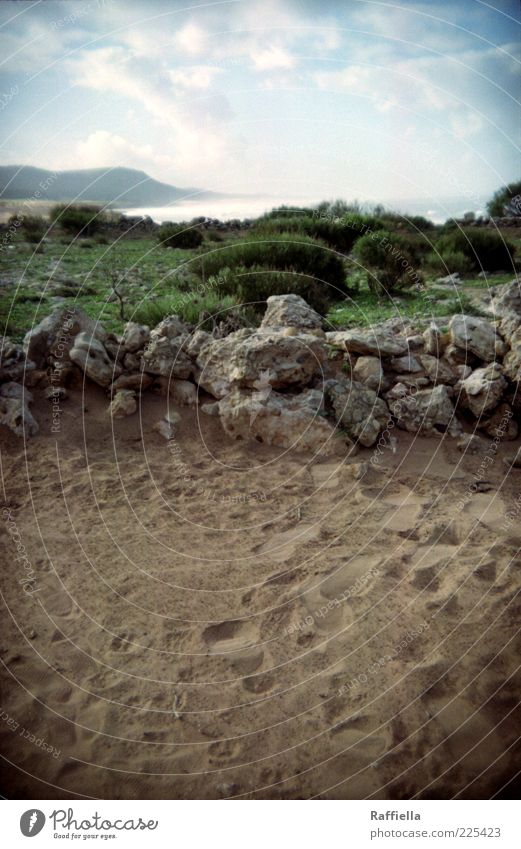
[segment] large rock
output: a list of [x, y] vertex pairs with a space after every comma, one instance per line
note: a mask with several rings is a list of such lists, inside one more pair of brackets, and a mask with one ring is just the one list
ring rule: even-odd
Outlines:
[[423, 354], [418, 357], [422, 366], [430, 380], [434, 384], [445, 384], [452, 385], [457, 382], [458, 377], [446, 362], [428, 354]]
[[13, 342], [8, 336], [0, 337], [0, 383], [24, 381], [28, 372], [35, 370], [35, 364], [32, 360], [27, 360], [22, 345]]
[[498, 292], [493, 298], [491, 302], [491, 307], [494, 311], [494, 313], [502, 318], [501, 327], [501, 331], [506, 338], [512, 335], [521, 325], [521, 283], [517, 278], [509, 283], [500, 288]]
[[504, 345], [491, 324], [483, 318], [465, 315], [456, 315], [451, 320], [449, 326], [451, 342], [462, 352], [470, 352], [483, 361], [488, 362], [493, 361], [504, 353]]
[[381, 430], [384, 429], [389, 419], [389, 409], [386, 403], [376, 395], [374, 391], [355, 381], [337, 381], [333, 380], [328, 382], [326, 389], [327, 396], [333, 408], [338, 423], [352, 440], [369, 447], [375, 443]]
[[200, 370], [198, 381], [201, 387], [217, 398], [222, 398], [235, 386], [263, 390], [305, 386], [316, 373], [320, 373], [326, 356], [325, 345], [316, 337], [308, 334], [286, 335], [284, 331], [275, 330], [271, 332], [243, 329], [232, 333], [222, 339], [214, 340], [203, 347], [197, 359], [197, 365]]
[[508, 441], [515, 440], [518, 435], [518, 425], [514, 418], [512, 409], [508, 403], [501, 403], [493, 412], [489, 417], [479, 420], [478, 428], [492, 438], [498, 437]]
[[425, 353], [432, 356], [439, 357], [443, 351], [442, 334], [438, 327], [433, 322], [423, 333], [424, 347]]
[[194, 366], [193, 362], [186, 352], [185, 346], [189, 338], [185, 335], [171, 337], [158, 331], [158, 327], [151, 332], [149, 343], [143, 351], [141, 365], [145, 372], [169, 378], [173, 377], [187, 379], [194, 373]]
[[501, 364], [492, 363], [487, 366], [473, 371], [469, 377], [461, 381], [461, 405], [469, 409], [477, 418], [498, 406], [508, 382], [503, 377]]
[[261, 398], [258, 393], [244, 388], [236, 388], [219, 401], [219, 413], [224, 430], [229, 436], [246, 440], [255, 440], [262, 443], [279, 447], [325, 454], [345, 453], [345, 447], [337, 437], [334, 427], [321, 415], [323, 396], [319, 390], [306, 390], [294, 396], [271, 391], [269, 397]]
[[504, 373], [510, 380], [517, 383], [521, 383], [521, 327], [514, 331], [510, 338], [510, 349], [505, 356], [503, 361]]
[[374, 391], [379, 391], [384, 384], [384, 374], [380, 359], [373, 356], [360, 356], [357, 360], [353, 369], [353, 378], [358, 382], [363, 384]]
[[0, 424], [4, 425], [11, 429], [17, 436], [26, 437], [34, 436], [39, 430], [38, 424], [32, 415], [29, 409], [29, 404], [33, 399], [32, 394], [23, 386], [13, 382], [3, 384], [0, 388]]
[[392, 358], [390, 362], [390, 368], [397, 373], [416, 373], [422, 371], [422, 366], [418, 360], [417, 357], [411, 354], [407, 354], [399, 357]]
[[150, 330], [148, 326], [138, 324], [134, 322], [128, 322], [125, 326], [121, 343], [122, 347], [126, 353], [135, 353], [143, 348], [149, 340], [150, 336]]
[[304, 299], [294, 294], [270, 296], [267, 300], [267, 308], [261, 324], [261, 328], [288, 327], [294, 327], [300, 330], [322, 330], [322, 317], [308, 305]]
[[159, 337], [166, 337], [170, 339], [176, 339], [181, 336], [186, 337], [189, 331], [187, 325], [176, 315], [165, 317], [155, 328], [150, 334]]
[[72, 362], [81, 368], [90, 379], [101, 386], [108, 387], [121, 373], [121, 367], [110, 359], [102, 343], [88, 333], [82, 332], [75, 336], [73, 347], [70, 349], [69, 356]]
[[137, 408], [137, 404], [134, 390], [128, 389], [119, 389], [116, 393], [109, 407], [109, 412], [112, 418], [124, 418], [136, 412]]
[[401, 356], [407, 352], [407, 340], [402, 336], [392, 333], [383, 327], [374, 329], [359, 329], [329, 332], [325, 334], [329, 344], [347, 352], [381, 357], [390, 356]]
[[23, 348], [27, 358], [35, 362], [37, 368], [43, 367], [50, 355], [59, 360], [68, 359], [70, 350], [74, 344], [76, 336], [80, 333], [86, 333], [91, 337], [103, 342], [108, 338], [108, 334], [99, 323], [90, 318], [84, 311], [77, 307], [66, 307], [60, 306], [25, 335]]
[[396, 420], [399, 427], [410, 432], [426, 435], [432, 435], [446, 431], [453, 436], [460, 436], [461, 428], [455, 417], [455, 411], [447, 387], [442, 384], [431, 389], [420, 390], [414, 394], [396, 400], [389, 404], [390, 410]]

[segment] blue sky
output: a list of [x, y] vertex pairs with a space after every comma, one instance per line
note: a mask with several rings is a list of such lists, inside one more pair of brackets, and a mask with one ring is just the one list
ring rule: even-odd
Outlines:
[[377, 200], [467, 195], [470, 201], [519, 176], [520, 115], [519, 111], [520, 49], [519, 3], [513, 0], [491, 3], [470, 0], [390, 3], [373, 0], [241, 0], [211, 3], [101, 0], [9, 2], [0, 3], [1, 74], [1, 163], [31, 164], [54, 169], [124, 165], [139, 168], [166, 182], [227, 192], [266, 193], [282, 197], [341, 197]]

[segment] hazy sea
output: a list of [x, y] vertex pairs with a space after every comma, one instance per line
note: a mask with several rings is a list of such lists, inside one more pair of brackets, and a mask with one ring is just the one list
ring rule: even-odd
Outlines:
[[[203, 216], [221, 220], [255, 218], [272, 209], [281, 205], [302, 206], [315, 206], [319, 201], [315, 198], [287, 198], [265, 197], [205, 199], [185, 201], [166, 207], [146, 207], [121, 210], [127, 215], [136, 216], [149, 216], [158, 223], [165, 221], [188, 221], [196, 217]], [[485, 213], [488, 196], [478, 196], [470, 198], [463, 197], [457, 198], [389, 201], [381, 201], [386, 208], [404, 215], [422, 215], [437, 223], [442, 223], [448, 219], [462, 217], [465, 212], [472, 211], [478, 216]], [[374, 201], [366, 204], [378, 203]]]

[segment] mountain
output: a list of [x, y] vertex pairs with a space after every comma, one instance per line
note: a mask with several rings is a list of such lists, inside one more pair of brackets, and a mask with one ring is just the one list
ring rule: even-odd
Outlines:
[[222, 195], [190, 188], [184, 189], [154, 180], [143, 171], [121, 167], [73, 170], [54, 172], [29, 166], [6, 165], [0, 167], [0, 199], [9, 200], [36, 199], [54, 201], [87, 201], [109, 204], [119, 208], [167, 206], [183, 199], [197, 199], [222, 197]]

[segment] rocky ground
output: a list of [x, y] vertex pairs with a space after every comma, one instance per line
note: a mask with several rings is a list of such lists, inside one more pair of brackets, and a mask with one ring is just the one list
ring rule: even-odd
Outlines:
[[4, 339], [0, 376], [0, 416], [3, 446], [2, 591], [8, 625], [1, 649], [7, 693], [0, 726], [2, 748], [11, 763], [7, 780], [25, 797], [218, 798], [228, 797], [311, 798], [485, 797], [501, 792], [516, 772], [519, 687], [517, 671], [520, 516], [519, 385], [521, 378], [521, 296], [514, 282], [495, 295], [491, 320], [459, 315], [445, 328], [393, 320], [371, 329], [323, 332], [321, 318], [296, 296], [271, 297], [261, 328], [205, 333], [170, 317], [153, 329], [131, 324], [116, 338], [78, 310], [61, 307], [28, 334], [22, 347]]

